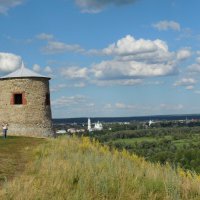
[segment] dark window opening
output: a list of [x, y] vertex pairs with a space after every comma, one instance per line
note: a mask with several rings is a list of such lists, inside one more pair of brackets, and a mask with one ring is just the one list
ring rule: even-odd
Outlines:
[[45, 101], [46, 105], [50, 105], [50, 94], [48, 92], [46, 95], [46, 103]]
[[14, 94], [14, 104], [21, 105], [19, 104], [23, 104], [23, 101], [22, 94]]

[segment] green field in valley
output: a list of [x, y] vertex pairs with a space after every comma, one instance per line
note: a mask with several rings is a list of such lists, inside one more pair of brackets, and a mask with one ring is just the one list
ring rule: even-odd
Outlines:
[[117, 139], [113, 141], [114, 144], [123, 143], [127, 144], [128, 145], [132, 145], [136, 143], [139, 144], [137, 143], [146, 142], [155, 142], [160, 141], [164, 139], [168, 139], [173, 141], [171, 142], [178, 148], [183, 146], [184, 145], [188, 145], [192, 142], [193, 143], [198, 143], [199, 140], [200, 142], [200, 138], [199, 137], [188, 139], [182, 139], [176, 140], [172, 140], [172, 137], [170, 136], [166, 136], [161, 138], [153, 137], [142, 137], [138, 138], [122, 139]]
[[154, 162], [159, 162], [163, 164], [167, 162], [172, 164], [172, 166], [180, 166], [187, 170], [191, 170], [200, 173], [200, 127], [196, 126], [197, 127], [165, 127], [130, 130], [125, 130], [109, 132], [104, 132], [103, 134], [95, 133], [92, 135], [103, 143], [108, 144], [111, 148], [114, 147], [120, 149], [125, 149], [138, 155], [143, 157], [147, 160]]

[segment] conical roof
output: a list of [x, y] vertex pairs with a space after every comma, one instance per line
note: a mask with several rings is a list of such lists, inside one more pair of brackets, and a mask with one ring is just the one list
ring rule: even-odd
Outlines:
[[0, 79], [4, 79], [17, 78], [33, 77], [44, 78], [50, 79], [50, 77], [47, 77], [39, 74], [29, 69], [24, 66], [23, 61], [21, 66], [22, 67], [13, 72], [9, 74], [2, 77], [0, 77]]

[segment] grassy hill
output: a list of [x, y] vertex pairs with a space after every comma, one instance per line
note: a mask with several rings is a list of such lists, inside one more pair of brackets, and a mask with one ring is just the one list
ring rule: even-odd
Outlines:
[[33, 153], [32, 149], [38, 145], [45, 142], [45, 140], [44, 139], [25, 137], [19, 137], [9, 136], [6, 140], [1, 137], [0, 138], [0, 185], [4, 182], [11, 179], [12, 178], [17, 175], [24, 170], [26, 163], [32, 160]]
[[192, 199], [196, 200], [200, 199], [200, 178], [198, 175], [189, 173], [179, 169], [175, 172], [169, 165], [163, 166], [147, 162], [143, 159], [135, 155], [131, 155], [125, 150], [121, 152], [115, 150], [110, 151], [107, 146], [103, 146], [96, 141], [91, 141], [87, 138], [78, 138], [74, 137], [70, 138], [62, 137], [57, 139], [47, 139], [50, 141], [39, 146], [34, 152], [34, 158], [32, 162], [28, 164], [22, 174], [11, 181], [5, 183], [0, 191], [0, 200], [9, 199], [32, 200], [39, 199], [44, 200], [48, 199], [63, 200], [111, 200], [111, 199], [126, 200], [132, 199], [135, 200], [160, 200], [181, 199], [188, 200]]

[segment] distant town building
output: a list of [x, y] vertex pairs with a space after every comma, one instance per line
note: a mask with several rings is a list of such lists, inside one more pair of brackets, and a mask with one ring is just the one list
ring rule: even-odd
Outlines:
[[88, 131], [91, 132], [92, 131], [91, 122], [90, 118], [88, 118]]
[[154, 122], [151, 120], [149, 120], [149, 126], [151, 126]]
[[75, 133], [76, 133], [76, 129], [74, 128], [69, 128], [67, 131], [67, 132], [72, 134]]
[[96, 124], [95, 122], [94, 129], [94, 130], [99, 131], [103, 130], [103, 126], [101, 122], [100, 124], [99, 120]]
[[98, 122], [94, 124], [94, 128], [92, 128], [91, 124], [91, 120], [92, 119], [88, 118], [88, 130], [89, 132], [94, 131], [99, 131], [103, 130], [103, 126], [101, 122], [100, 124], [99, 120]]
[[49, 136], [53, 134], [52, 127], [52, 121], [51, 112], [50, 99], [49, 82], [50, 78], [36, 73], [24, 67], [22, 62], [21, 68], [7, 75], [0, 78], [0, 107], [1, 105], [0, 114], [0, 123], [9, 123], [9, 135], [16, 135], [35, 136], [44, 137]]
[[84, 133], [85, 131], [85, 129], [79, 129], [73, 128], [69, 128], [67, 131], [67, 132], [72, 134], [75, 133]]
[[57, 129], [56, 134], [66, 134], [67, 133], [66, 130], [58, 130]]

